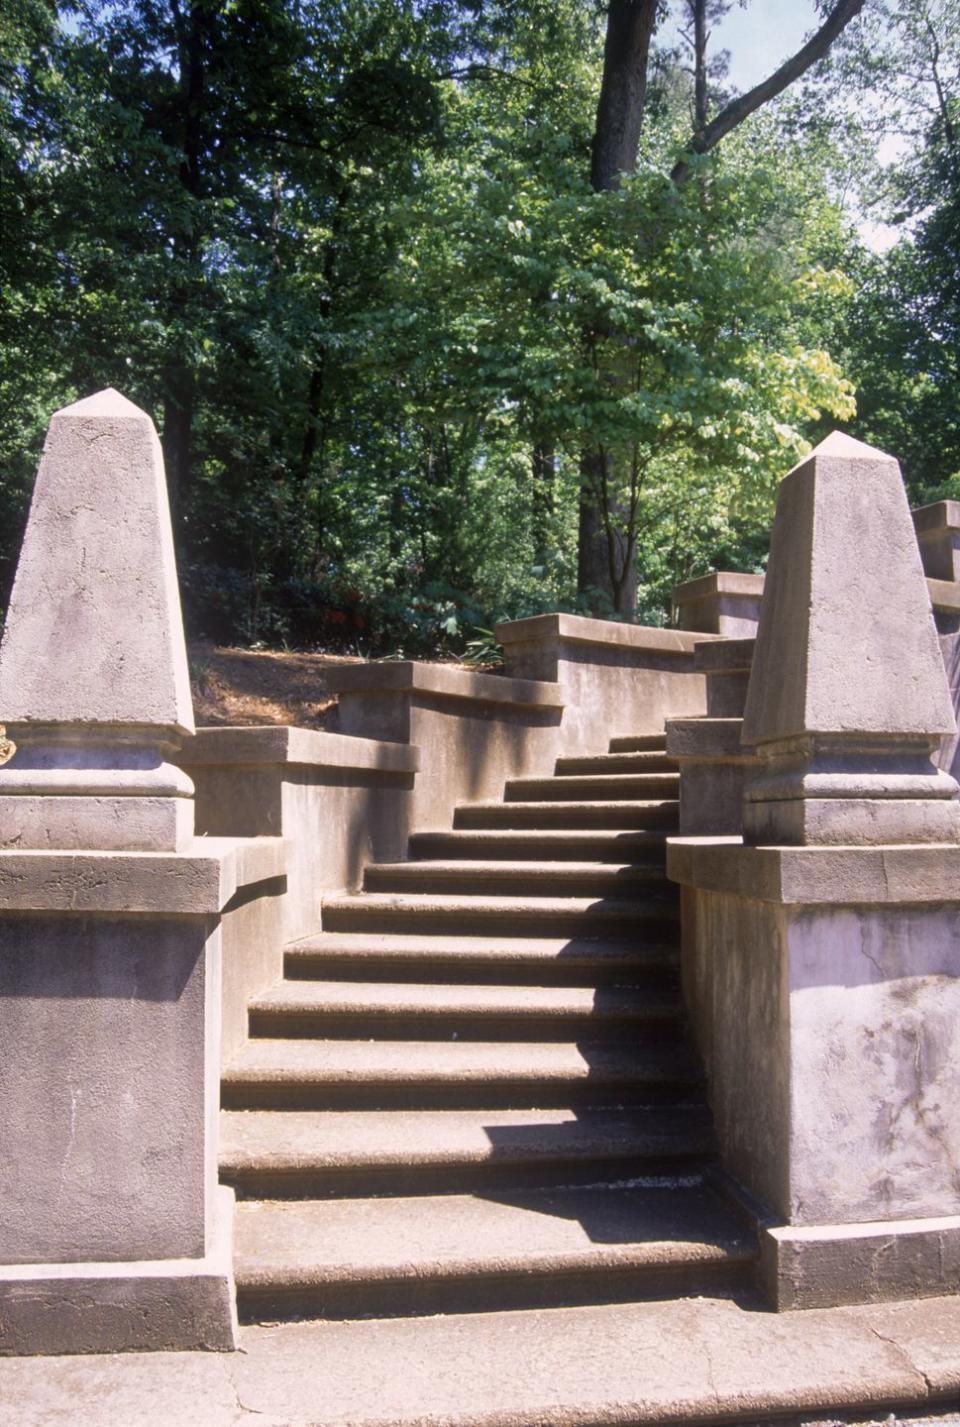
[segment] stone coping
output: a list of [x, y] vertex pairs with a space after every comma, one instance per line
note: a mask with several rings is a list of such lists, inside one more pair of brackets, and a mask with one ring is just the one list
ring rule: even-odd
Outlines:
[[695, 648], [695, 666], [697, 671], [708, 673], [725, 673], [750, 671], [756, 644], [756, 637], [719, 639], [715, 637], [703, 642], [698, 642]]
[[763, 574], [717, 571], [675, 586], [673, 590], [673, 605], [680, 605], [719, 595], [733, 595], [755, 598], [763, 595], [765, 578]]
[[960, 616], [960, 581], [950, 581], [927, 578], [927, 584], [932, 605], [937, 612]]
[[420, 749], [408, 745], [284, 725], [272, 726], [229, 726], [200, 728], [194, 738], [186, 741], [175, 758], [183, 766], [280, 764], [401, 774], [415, 773], [420, 767]]
[[810, 847], [745, 846], [741, 837], [671, 837], [667, 843], [667, 874], [674, 882], [699, 889], [784, 905], [901, 905], [935, 903], [960, 903], [960, 844]]
[[938, 533], [946, 529], [960, 529], [960, 501], [952, 500], [943, 500], [917, 508], [912, 511], [913, 520], [918, 536], [934, 532]]
[[719, 760], [729, 764], [732, 759], [755, 762], [755, 752], [741, 746], [742, 717], [723, 718], [706, 716], [666, 720], [666, 750], [669, 755], [680, 760], [712, 761]]
[[717, 639], [721, 636], [587, 618], [563, 613], [551, 613], [499, 624], [495, 628], [497, 639], [505, 646], [515, 643], [551, 640], [618, 647], [624, 649], [690, 655], [698, 642]]
[[332, 693], [418, 692], [458, 699], [523, 707], [564, 708], [565, 701], [556, 683], [513, 678], [415, 661], [393, 661], [343, 667], [330, 671], [327, 685]]
[[240, 888], [286, 875], [286, 843], [282, 838], [260, 837], [246, 839], [199, 837], [187, 852], [26, 851], [0, 853], [0, 913], [45, 912], [175, 915], [217, 915]]

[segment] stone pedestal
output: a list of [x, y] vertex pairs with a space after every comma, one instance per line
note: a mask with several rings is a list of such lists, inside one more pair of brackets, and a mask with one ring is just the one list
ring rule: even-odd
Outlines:
[[232, 1195], [217, 1186], [217, 1162], [223, 961], [233, 962], [249, 929], [241, 907], [277, 891], [286, 867], [279, 838], [234, 842], [193, 839], [193, 784], [169, 757], [194, 728], [162, 462], [150, 418], [108, 391], [57, 414], [50, 425], [0, 649], [0, 713], [17, 747], [0, 770], [0, 1205], [0, 1354], [60, 1353], [158, 1348], [232, 1348], [236, 1339], [231, 1243]]
[[955, 780], [934, 765], [941, 739], [956, 727], [910, 516], [895, 461], [846, 437], [833, 436], [782, 482], [741, 739], [758, 753], [744, 790], [744, 838], [682, 838], [670, 842], [667, 872], [683, 889], [683, 983], [708, 1074], [723, 1164], [756, 1211], [761, 1232], [763, 1286], [778, 1309], [956, 1292], [960, 1277], [960, 809]]
[[708, 1077], [723, 1166], [759, 1209], [763, 1285], [774, 1307], [788, 1309], [958, 1292], [960, 1278], [960, 848], [744, 848], [737, 839], [677, 839], [668, 848], [668, 874], [683, 886], [683, 982]]

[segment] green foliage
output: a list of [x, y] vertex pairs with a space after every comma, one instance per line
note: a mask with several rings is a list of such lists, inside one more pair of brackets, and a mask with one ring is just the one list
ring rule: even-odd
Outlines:
[[957, 332], [956, 199], [943, 124], [923, 129], [923, 213], [912, 238], [883, 263], [858, 252], [836, 196], [837, 134], [804, 102], [775, 108], [744, 125], [679, 188], [667, 176], [690, 125], [690, 83], [677, 57], [661, 52], [651, 74], [649, 114], [637, 173], [613, 192], [593, 194], [587, 180], [602, 51], [601, 7], [575, 0], [461, 4], [407, 0], [90, 1], [59, 11], [46, 0], [15, 0], [3, 14], [4, 365], [0, 374], [0, 605], [5, 598], [45, 424], [57, 406], [109, 384], [152, 412], [163, 434], [189, 627], [219, 639], [441, 656], [464, 651], [485, 664], [497, 619], [598, 606], [590, 590], [577, 593], [577, 520], [584, 444], [607, 452], [612, 520], [633, 523], [643, 620], [665, 620], [671, 584], [716, 565], [759, 567], [778, 479], [828, 422], [853, 418], [847, 367], [861, 388], [858, 432], [904, 453], [918, 491], [957, 470], [956, 351], [944, 353], [943, 332]]

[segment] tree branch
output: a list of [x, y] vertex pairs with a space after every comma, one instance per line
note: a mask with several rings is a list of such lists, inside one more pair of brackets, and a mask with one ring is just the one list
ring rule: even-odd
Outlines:
[[[732, 101], [701, 131], [693, 136], [687, 147], [690, 152], [700, 155], [708, 152], [753, 113], [781, 93], [825, 55], [836, 38], [864, 7], [865, 0], [839, 0], [818, 31], [791, 57], [778, 69], [755, 87]], [[673, 168], [672, 177], [676, 183], [684, 183], [690, 177], [690, 165], [682, 158]]]

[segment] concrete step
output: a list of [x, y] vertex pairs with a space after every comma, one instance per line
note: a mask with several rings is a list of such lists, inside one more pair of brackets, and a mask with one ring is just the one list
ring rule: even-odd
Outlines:
[[555, 829], [574, 830], [598, 828], [608, 831], [612, 829], [655, 830], [665, 835], [676, 832], [679, 821], [679, 802], [675, 796], [666, 799], [630, 800], [607, 799], [591, 802], [586, 800], [568, 801], [563, 799], [525, 802], [482, 801], [458, 806], [454, 814], [454, 829]]
[[664, 751], [648, 751], [614, 752], [585, 756], [570, 756], [557, 758], [554, 776], [564, 777], [584, 775], [609, 775], [675, 772], [678, 766], [676, 760]]
[[609, 742], [609, 749], [610, 753], [647, 751], [664, 751], [666, 747], [666, 737], [665, 732], [647, 734], [612, 737]]
[[677, 991], [623, 987], [535, 987], [292, 980], [283, 982], [254, 998], [248, 1011], [251, 1036], [444, 1039], [479, 1040], [549, 1040], [582, 1036], [624, 1037], [675, 1030], [682, 1018], [682, 1005]]
[[452, 983], [538, 985], [676, 984], [677, 954], [673, 943], [637, 938], [450, 936], [372, 934], [356, 933], [325, 933], [287, 946], [284, 959], [286, 978], [347, 979]]
[[634, 799], [645, 801], [678, 797], [679, 773], [658, 773], [576, 776], [510, 779], [506, 782], [504, 794], [505, 801], [596, 801], [600, 800], [623, 801]]
[[369, 1111], [221, 1111], [220, 1176], [246, 1197], [272, 1198], [446, 1193], [499, 1186], [524, 1187], [549, 1181], [567, 1183], [697, 1172], [712, 1156], [715, 1148], [709, 1112], [704, 1106], [624, 1109]]
[[640, 936], [645, 931], [661, 938], [677, 928], [678, 919], [676, 891], [663, 886], [640, 897], [474, 897], [451, 894], [422, 895], [367, 892], [323, 899], [321, 924], [329, 931], [353, 931], [468, 935], [486, 933], [509, 936], [594, 935]]
[[511, 1108], [660, 1103], [699, 1100], [703, 1072], [686, 1045], [654, 1040], [651, 1044], [567, 1042], [384, 1041], [253, 1039], [223, 1071], [221, 1085], [224, 1109], [285, 1108]]
[[660, 830], [600, 828], [586, 829], [466, 830], [418, 833], [409, 838], [410, 857], [417, 859], [467, 859], [532, 861], [580, 861], [662, 865], [665, 859], [665, 833]]
[[774, 1427], [807, 1423], [912, 1427], [958, 1427], [957, 1386], [960, 1379], [960, 1295], [777, 1314], [748, 1292], [711, 1296], [520, 1311], [244, 1325], [236, 1353], [135, 1352], [0, 1358], [0, 1401], [11, 1404], [5, 1415], [8, 1427], [357, 1427], [662, 1427]]
[[453, 860], [426, 860], [370, 865], [365, 869], [364, 886], [368, 892], [412, 892], [418, 894], [456, 894], [468, 896], [516, 896], [537, 900], [543, 897], [593, 897], [641, 895], [648, 889], [673, 888], [666, 881], [663, 868], [652, 864], [524, 861], [511, 863], [502, 861], [457, 859]]
[[660, 1185], [488, 1192], [483, 1198], [467, 1195], [289, 1202], [242, 1202], [237, 1206], [235, 1265], [240, 1313], [244, 1318], [300, 1315], [326, 1318], [469, 1311], [643, 1299], [664, 1294], [694, 1294], [742, 1285], [756, 1260], [756, 1241], [719, 1197], [697, 1180]]

